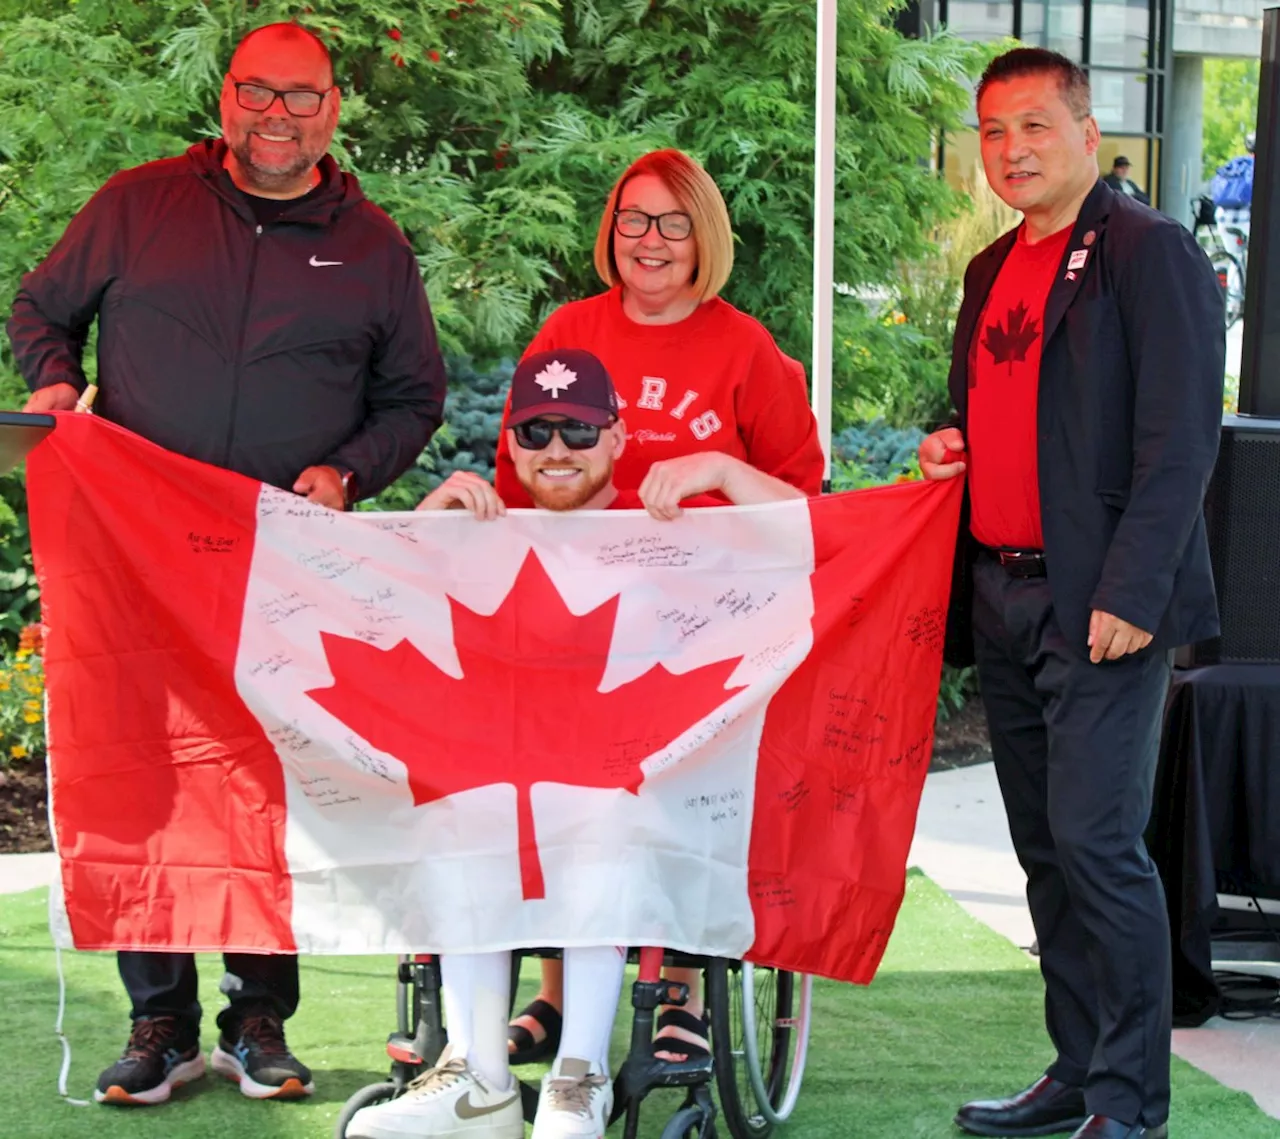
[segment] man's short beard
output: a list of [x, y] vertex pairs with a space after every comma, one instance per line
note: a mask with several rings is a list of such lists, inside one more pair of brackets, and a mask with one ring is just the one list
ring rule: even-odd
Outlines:
[[549, 487], [536, 478], [536, 472], [530, 482], [523, 484], [536, 506], [550, 511], [565, 512], [581, 508], [609, 484], [613, 473], [610, 469], [605, 471], [594, 481], [585, 482], [570, 495], [564, 493], [568, 488], [563, 487], [559, 488]]
[[273, 192], [289, 188], [316, 165], [322, 155], [311, 156], [300, 148], [297, 159], [284, 170], [267, 170], [256, 164], [252, 158], [250, 143], [251, 134], [247, 133], [235, 143], [228, 143], [229, 148], [235, 157], [246, 180], [256, 188]]

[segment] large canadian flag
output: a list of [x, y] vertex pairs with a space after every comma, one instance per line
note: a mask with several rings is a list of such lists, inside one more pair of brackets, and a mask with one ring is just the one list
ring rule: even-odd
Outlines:
[[65, 415], [28, 461], [31, 526], [44, 608], [52, 808], [69, 938], [78, 948], [225, 949], [327, 953], [483, 951], [517, 946], [662, 945], [865, 982], [875, 973], [903, 895], [907, 854], [929, 757], [960, 487], [918, 483], [759, 507], [687, 510], [673, 523], [632, 511], [518, 512], [485, 524], [464, 513], [335, 513], [255, 481], [172, 454], [94, 417]]

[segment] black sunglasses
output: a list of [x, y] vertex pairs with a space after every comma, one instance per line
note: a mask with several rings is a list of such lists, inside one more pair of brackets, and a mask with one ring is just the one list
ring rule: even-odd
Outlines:
[[572, 419], [558, 420], [534, 419], [520, 423], [512, 428], [517, 444], [524, 450], [542, 450], [549, 446], [554, 435], [558, 435], [566, 447], [571, 450], [585, 450], [596, 446], [603, 428]]

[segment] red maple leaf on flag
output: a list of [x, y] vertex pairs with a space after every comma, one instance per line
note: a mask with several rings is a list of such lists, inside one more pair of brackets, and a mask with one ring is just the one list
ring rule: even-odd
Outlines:
[[571, 612], [531, 550], [505, 600], [490, 617], [475, 612], [449, 597], [454, 638], [462, 678], [447, 675], [404, 639], [387, 651], [344, 636], [321, 634], [334, 684], [306, 694], [374, 746], [404, 762], [416, 806], [484, 785], [511, 784], [516, 788], [518, 839], [524, 899], [545, 897], [530, 795], [532, 784], [546, 782], [638, 792], [643, 776], [639, 764], [716, 710], [741, 688], [725, 689], [726, 682], [741, 658], [718, 662], [676, 675], [659, 665], [607, 693], [600, 690], [616, 618], [617, 595], [580, 618]]

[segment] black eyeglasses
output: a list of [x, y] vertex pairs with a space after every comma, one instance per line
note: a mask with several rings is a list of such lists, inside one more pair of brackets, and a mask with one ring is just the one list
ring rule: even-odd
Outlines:
[[680, 241], [688, 239], [693, 233], [693, 221], [688, 213], [677, 211], [668, 212], [658, 215], [651, 215], [638, 209], [622, 209], [614, 211], [614, 228], [620, 235], [630, 238], [642, 238], [648, 233], [652, 225], [656, 223], [660, 235], [667, 240]]
[[596, 446], [603, 428], [571, 419], [560, 420], [532, 419], [512, 427], [517, 444], [524, 450], [542, 450], [549, 446], [554, 435], [558, 435], [566, 447], [571, 450], [585, 450]]
[[288, 113], [296, 117], [314, 117], [319, 113], [325, 96], [333, 90], [333, 86], [323, 91], [305, 90], [278, 90], [254, 83], [237, 81], [231, 76], [238, 105], [245, 109], [257, 112], [267, 111], [279, 98]]

